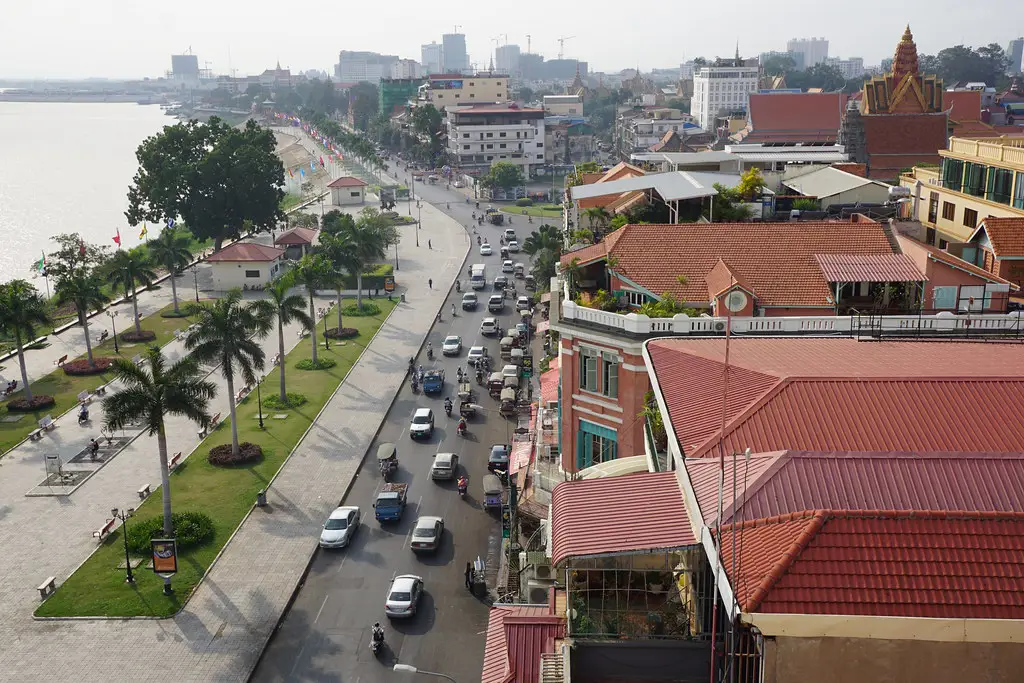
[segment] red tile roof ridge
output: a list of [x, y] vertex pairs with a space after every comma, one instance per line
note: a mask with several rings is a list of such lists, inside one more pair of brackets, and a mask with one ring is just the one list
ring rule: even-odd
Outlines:
[[[749, 596], [746, 611], [751, 612], [755, 611], [773, 587], [786, 573], [821, 529], [825, 521], [825, 511], [816, 511], [811, 515], [806, 525], [801, 532], [788, 548], [783, 552], [770, 571], [767, 572], [756, 590]], [[781, 521], [797, 521], [809, 517], [806, 513], [791, 513], [779, 516]]]

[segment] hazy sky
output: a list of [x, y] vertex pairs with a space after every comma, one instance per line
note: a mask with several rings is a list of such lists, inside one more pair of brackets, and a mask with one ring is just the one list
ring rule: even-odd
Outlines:
[[659, 2], [636, 5], [608, 0], [574, 3], [522, 0], [491, 9], [493, 3], [433, 3], [420, 0], [389, 0], [372, 4], [330, 0], [271, 1], [265, 0], [174, 0], [158, 4], [150, 0], [3, 0], [0, 46], [0, 78], [125, 77], [159, 76], [170, 68], [170, 55], [190, 48], [217, 73], [257, 73], [279, 61], [294, 70], [331, 69], [340, 49], [369, 50], [420, 60], [420, 46], [453, 31], [455, 20], [466, 35], [471, 61], [485, 69], [499, 32], [526, 51], [528, 32], [532, 35], [532, 50], [551, 58], [557, 57], [559, 36], [576, 36], [565, 43], [565, 56], [588, 61], [592, 70], [614, 71], [638, 65], [644, 70], [672, 67], [693, 56], [732, 56], [737, 40], [745, 57], [784, 47], [788, 38], [822, 36], [830, 40], [830, 56], [862, 56], [869, 65], [891, 55], [906, 23], [910, 22], [920, 51], [931, 53], [953, 44], [1005, 43], [1024, 32], [1024, 7], [1020, 0], [981, 0], [972, 4], [957, 0], [865, 0], [837, 3], [809, 0], [774, 3], [740, 0], [718, 3]]

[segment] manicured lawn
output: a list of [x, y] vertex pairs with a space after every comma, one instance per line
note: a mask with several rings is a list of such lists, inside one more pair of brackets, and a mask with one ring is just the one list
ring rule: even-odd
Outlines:
[[[112, 373], [83, 377], [68, 376], [60, 368], [55, 368], [52, 372], [31, 382], [33, 395], [46, 394], [56, 398], [56, 406], [33, 413], [24, 413], [22, 419], [16, 422], [0, 422], [0, 455], [4, 454], [28, 435], [45, 415], [57, 416], [72, 408], [77, 402], [77, 396], [82, 390], [91, 391], [112, 379]], [[162, 318], [160, 313], [172, 310], [174, 305], [169, 305], [162, 310], [143, 319], [142, 328], [157, 332], [156, 344], [162, 346], [171, 340], [175, 329], [183, 329], [189, 325], [188, 319]], [[132, 312], [130, 304], [118, 305], [117, 329], [120, 334], [130, 323]], [[147, 344], [127, 344], [119, 342], [119, 357], [130, 359], [143, 352]], [[95, 338], [100, 330], [109, 328], [110, 319], [104, 313], [90, 320], [90, 330]], [[103, 343], [93, 346], [94, 356], [114, 357], [113, 337]], [[17, 358], [13, 357], [6, 361], [5, 376], [20, 379], [20, 370]], [[82, 336], [81, 328], [72, 328], [62, 334]], [[0, 414], [7, 416], [6, 404], [0, 404]]]
[[502, 206], [499, 211], [516, 216], [523, 215], [524, 210], [527, 215], [531, 215], [535, 217], [554, 218], [559, 218], [562, 214], [561, 208], [555, 209], [551, 209], [540, 206], [521, 207], [515, 206]]
[[287, 211], [295, 207], [303, 201], [303, 196], [296, 194], [286, 194], [280, 203], [280, 207], [282, 211]]
[[[239, 439], [260, 444], [264, 452], [263, 460], [253, 465], [231, 468], [212, 467], [205, 459], [210, 447], [231, 442], [230, 427], [227, 418], [171, 476], [172, 502], [175, 511], [201, 511], [213, 519], [216, 531], [214, 541], [201, 548], [179, 553], [179, 570], [173, 580], [175, 594], [169, 597], [162, 594], [163, 580], [141, 565], [137, 571], [135, 587], [124, 584], [124, 569], [116, 569], [124, 554], [120, 530], [112, 534], [99, 548], [36, 612], [37, 616], [171, 616], [181, 609], [218, 553], [255, 502], [257, 492], [273, 477], [395, 305], [377, 297], [382, 313], [373, 317], [347, 317], [344, 325], [359, 328], [361, 335], [342, 346], [332, 342], [329, 352], [320, 347], [319, 357], [336, 359], [337, 365], [329, 370], [301, 371], [294, 368], [296, 363], [312, 356], [308, 339], [298, 344], [287, 357], [289, 390], [304, 394], [309, 401], [297, 409], [264, 411], [265, 431], [258, 428], [255, 392], [238, 405]], [[162, 514], [161, 493], [157, 490], [136, 510], [136, 517], [147, 518]], [[275, 368], [267, 376], [262, 386], [264, 396], [276, 390], [279, 370]], [[268, 413], [287, 413], [289, 417], [283, 420], [268, 419]], [[159, 466], [154, 448], [153, 471]]]

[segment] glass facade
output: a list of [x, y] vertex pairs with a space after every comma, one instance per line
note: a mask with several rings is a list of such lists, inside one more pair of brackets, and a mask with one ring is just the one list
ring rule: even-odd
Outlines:
[[948, 189], [984, 199], [988, 201], [1018, 208], [1024, 210], [1024, 173], [979, 163], [946, 158], [942, 160], [941, 176], [942, 186]]
[[947, 158], [943, 158], [942, 163], [942, 184], [945, 188], [956, 191], [961, 191], [963, 186], [964, 166], [964, 162], [960, 160]]
[[1019, 209], [1024, 209], [1024, 172], [1016, 172], [1016, 182], [1013, 200], [1013, 207]]
[[580, 420], [577, 435], [577, 468], [581, 469], [604, 462], [616, 459], [617, 455], [617, 435], [615, 430], [584, 420]]

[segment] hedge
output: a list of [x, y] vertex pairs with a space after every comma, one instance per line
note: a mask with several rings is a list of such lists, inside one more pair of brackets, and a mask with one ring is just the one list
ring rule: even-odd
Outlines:
[[[384, 280], [388, 277], [393, 277], [395, 267], [391, 264], [377, 264], [371, 271], [363, 274], [362, 281], [363, 291], [379, 289], [383, 292], [384, 288]], [[354, 276], [347, 276], [344, 280], [344, 288], [347, 290], [355, 290], [358, 282]]]
[[[172, 512], [172, 524], [179, 551], [203, 545], [213, 539], [215, 532], [212, 520], [208, 515], [198, 512]], [[151, 539], [156, 538], [163, 538], [163, 516], [159, 515], [148, 519], [139, 521], [131, 520], [127, 525], [127, 538], [129, 549], [136, 555], [147, 556], [151, 555]]]

